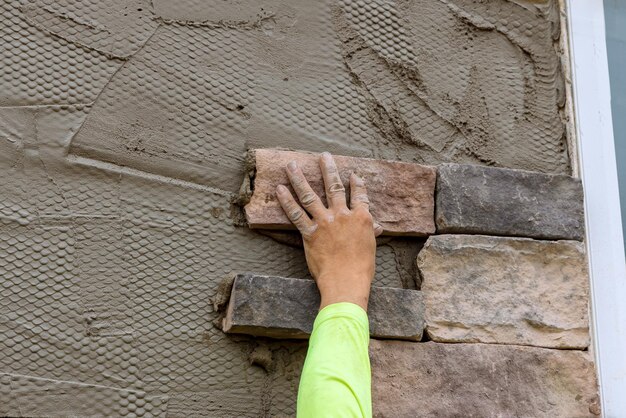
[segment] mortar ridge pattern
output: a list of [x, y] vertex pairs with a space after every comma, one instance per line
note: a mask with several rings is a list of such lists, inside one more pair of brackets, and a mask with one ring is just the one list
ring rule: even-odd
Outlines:
[[[244, 174], [245, 151], [254, 148], [284, 148], [423, 163], [467, 162], [566, 174], [570, 171], [561, 116], [562, 76], [555, 47], [559, 14], [556, 0], [526, 7], [504, 0], [482, 3], [466, 1], [332, 1], [138, 0], [8, 0], [0, 3], [0, 57], [5, 69], [0, 75], [0, 302], [0, 416], [293, 416], [298, 378], [306, 350], [302, 344], [226, 336], [212, 324], [219, 317], [210, 304], [223, 278], [233, 272], [251, 271], [274, 276], [310, 278], [301, 249], [285, 245], [234, 224], [231, 203]], [[414, 262], [422, 242], [390, 239], [377, 250], [376, 286], [419, 288]], [[254, 352], [264, 346], [273, 354], [267, 370], [253, 364]]]

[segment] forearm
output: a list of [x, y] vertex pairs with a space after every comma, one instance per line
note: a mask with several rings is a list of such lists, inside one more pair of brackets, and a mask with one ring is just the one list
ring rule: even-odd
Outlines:
[[369, 339], [369, 330], [367, 314], [362, 308], [352, 303], [335, 303], [322, 309], [317, 316], [309, 342], [309, 347], [300, 382], [298, 397], [298, 417], [323, 417], [328, 416], [371, 417], [371, 375], [368, 351]]
[[285, 185], [277, 185], [276, 195], [286, 215], [301, 233], [308, 267], [317, 284], [321, 298], [321, 309], [317, 316], [309, 343], [309, 348], [302, 373], [298, 397], [298, 417], [371, 417], [371, 375], [368, 351], [369, 339], [369, 328], [366, 310], [370, 288], [375, 272], [376, 236], [383, 232], [382, 227], [375, 223], [369, 211], [369, 201], [364, 181], [354, 173], [350, 173], [350, 208], [348, 208], [344, 185], [334, 160], [330, 154], [324, 152], [320, 157], [320, 169], [324, 182], [327, 207], [311, 187], [294, 159], [287, 166], [287, 176], [300, 201], [300, 205]]

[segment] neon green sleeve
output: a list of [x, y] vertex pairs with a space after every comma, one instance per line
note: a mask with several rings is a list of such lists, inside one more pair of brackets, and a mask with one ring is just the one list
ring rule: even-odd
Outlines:
[[300, 381], [297, 404], [297, 418], [320, 417], [372, 417], [371, 394], [371, 372], [368, 352], [369, 338], [369, 327], [367, 313], [358, 305], [345, 302], [327, 305], [317, 315], [309, 342], [309, 346]]

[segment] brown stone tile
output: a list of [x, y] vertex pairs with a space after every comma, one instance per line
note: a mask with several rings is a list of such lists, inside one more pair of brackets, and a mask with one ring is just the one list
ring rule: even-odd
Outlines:
[[[401, 162], [341, 156], [334, 156], [341, 178], [349, 194], [349, 174], [354, 172], [365, 180], [370, 201], [370, 210], [374, 218], [383, 228], [386, 235], [426, 236], [435, 232], [434, 217], [434, 190], [437, 170], [433, 167]], [[325, 200], [318, 154], [312, 154], [270, 149], [255, 149], [256, 171], [253, 193], [249, 203], [245, 207], [246, 220], [251, 228], [272, 229], [293, 229], [292, 225], [284, 213], [275, 196], [275, 189], [278, 184], [289, 185], [286, 169], [287, 163], [293, 160], [299, 164], [313, 189]]]

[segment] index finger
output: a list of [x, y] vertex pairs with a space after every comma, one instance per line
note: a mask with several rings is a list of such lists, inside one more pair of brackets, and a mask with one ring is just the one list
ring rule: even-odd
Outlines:
[[320, 165], [324, 181], [326, 194], [329, 208], [333, 207], [337, 208], [346, 207], [346, 202], [345, 189], [341, 180], [334, 160], [330, 153], [325, 152], [321, 154]]
[[291, 161], [287, 166], [287, 172], [289, 180], [297, 195], [303, 207], [314, 217], [319, 217], [323, 215], [326, 210], [320, 199], [310, 186], [301, 169], [297, 165], [295, 161]]
[[289, 219], [296, 227], [304, 237], [309, 236], [315, 229], [315, 225], [302, 208], [297, 203], [292, 195], [286, 187], [282, 185], [278, 185], [276, 189], [276, 195], [282, 208]]

